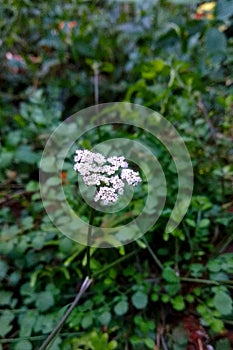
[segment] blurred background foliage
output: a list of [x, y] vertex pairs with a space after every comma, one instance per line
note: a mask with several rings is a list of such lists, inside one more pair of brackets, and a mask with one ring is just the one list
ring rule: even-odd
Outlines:
[[[230, 350], [233, 346], [232, 296], [233, 254], [232, 218], [233, 206], [232, 190], [233, 176], [232, 158], [233, 118], [233, 43], [232, 30], [233, 0], [225, 0], [201, 2], [194, 0], [103, 1], [55, 0], [39, 2], [28, 0], [2, 0], [0, 8], [0, 78], [1, 84], [0, 107], [0, 206], [1, 235], [0, 240], [0, 349], [5, 350], [24, 350], [37, 349], [46, 336], [53, 328], [76, 293], [85, 274], [85, 247], [77, 244], [64, 237], [50, 222], [41, 203], [38, 182], [38, 166], [46, 140], [59, 123], [73, 113], [98, 102], [127, 101], [149, 107], [159, 112], [172, 122], [185, 140], [193, 162], [195, 186], [192, 201], [186, 217], [177, 229], [170, 234], [165, 234], [164, 230], [175, 201], [177, 185], [176, 172], [166, 151], [146, 135], [144, 141], [156, 154], [165, 172], [169, 186], [166, 206], [159, 220], [144, 238], [118, 249], [93, 249], [91, 264], [95, 283], [72, 314], [63, 330], [52, 345], [51, 350], [94, 349], [131, 349], [135, 350], [154, 349], [213, 349]], [[61, 175], [68, 199], [79, 213], [85, 217], [74, 192], [75, 176], [68, 168]], [[131, 130], [117, 130], [117, 137], [142, 138], [140, 130]], [[82, 143], [91, 147], [99, 140], [93, 132]], [[131, 210], [135, 216], [140, 211], [140, 201], [136, 196]], [[102, 137], [110, 139], [116, 130], [110, 128]]]

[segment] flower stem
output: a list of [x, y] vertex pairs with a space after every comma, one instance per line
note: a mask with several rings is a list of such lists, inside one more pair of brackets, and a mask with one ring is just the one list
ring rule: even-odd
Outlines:
[[158, 267], [162, 270], [163, 270], [163, 266], [162, 264], [152, 249], [148, 243], [147, 239], [144, 236], [142, 239], [151, 255]]
[[49, 345], [51, 342], [56, 336], [64, 324], [66, 320], [69, 316], [79, 301], [82, 296], [88, 288], [92, 282], [92, 280], [87, 276], [82, 284], [82, 285], [79, 291], [74, 300], [62, 318], [57, 325], [50, 334], [44, 342], [39, 349], [40, 350], [46, 350]]
[[91, 239], [92, 229], [92, 225], [94, 221], [95, 208], [91, 208], [89, 220], [88, 234], [87, 237], [87, 249], [86, 253], [87, 261], [87, 276], [89, 277], [91, 276], [90, 265], [90, 255]]
[[51, 342], [56, 336], [63, 326], [66, 320], [69, 316], [75, 307], [78, 303], [81, 297], [85, 292], [93, 281], [90, 278], [90, 249], [91, 243], [92, 225], [94, 221], [94, 216], [95, 212], [94, 208], [91, 208], [89, 220], [88, 234], [87, 237], [87, 254], [86, 252], [87, 260], [87, 276], [82, 284], [82, 285], [72, 304], [70, 306], [62, 318], [44, 342], [39, 349], [40, 350], [46, 350], [49, 345]]

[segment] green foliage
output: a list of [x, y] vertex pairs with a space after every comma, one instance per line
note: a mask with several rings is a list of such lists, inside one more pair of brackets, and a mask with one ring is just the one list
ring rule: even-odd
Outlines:
[[[96, 2], [86, 1], [42, 2], [9, 0], [3, 2], [0, 8], [1, 49], [0, 144], [0, 222], [1, 226], [0, 241], [0, 348], [23, 350], [38, 348], [43, 340], [52, 330], [65, 312], [80, 286], [86, 267], [85, 248], [64, 237], [50, 222], [41, 203], [38, 181], [38, 167], [45, 144], [52, 131], [69, 115], [95, 103], [93, 77], [98, 76], [99, 102], [118, 101], [124, 100], [144, 105], [160, 112], [175, 126], [186, 142], [193, 163], [195, 187], [189, 211], [179, 228], [168, 234], [164, 230], [176, 199], [178, 184], [175, 165], [165, 147], [149, 135], [136, 128], [110, 126], [85, 134], [80, 141], [80, 146], [88, 148], [110, 138], [124, 137], [138, 141], [150, 149], [162, 165], [168, 186], [166, 205], [160, 218], [147, 234], [146, 241], [141, 240], [118, 249], [92, 249], [91, 254], [91, 267], [94, 277], [93, 286], [70, 316], [62, 332], [52, 345], [52, 350], [94, 349], [155, 349], [157, 338], [162, 335], [172, 349], [178, 350], [187, 349], [188, 334], [183, 325], [183, 313], [197, 312], [203, 326], [211, 333], [221, 333], [232, 321], [232, 276], [233, 272], [232, 235], [232, 181], [233, 177], [232, 156], [232, 107], [233, 103], [232, 72], [233, 56], [231, 30], [232, 0], [218, 0], [212, 18], [195, 19], [196, 8], [200, 2], [183, 0]], [[76, 176], [72, 169], [71, 159], [67, 157], [61, 177], [48, 178], [49, 185], [55, 186], [62, 181], [67, 200], [84, 221], [88, 221], [88, 207], [81, 202], [76, 187]], [[135, 193], [131, 207], [118, 215], [98, 215], [95, 222], [117, 226], [127, 222], [129, 215], [138, 215], [143, 207], [147, 189], [143, 184], [141, 193]], [[227, 338], [216, 340], [216, 349], [230, 349], [231, 345]], [[43, 170], [50, 172], [54, 167], [53, 157], [48, 157], [42, 164]], [[119, 231], [119, 238], [132, 238], [132, 230]], [[155, 178], [159, 198], [161, 189]], [[147, 210], [156, 208], [154, 201]], [[70, 127], [65, 136], [73, 133]]]
[[98, 332], [94, 331], [81, 337], [77, 339], [73, 339], [72, 342], [72, 349], [74, 350], [85, 349], [90, 350], [88, 349], [95, 350], [103, 350], [101, 349], [113, 350], [117, 348], [117, 342], [113, 340], [109, 342], [108, 340], [108, 336], [105, 332], [105, 334], [96, 333]]

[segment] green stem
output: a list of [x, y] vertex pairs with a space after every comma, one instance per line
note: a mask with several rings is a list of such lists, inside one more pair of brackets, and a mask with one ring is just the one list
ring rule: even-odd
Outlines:
[[93, 276], [95, 278], [100, 275], [104, 273], [114, 266], [125, 260], [129, 258], [133, 255], [137, 253], [140, 250], [138, 249], [136, 250], [135, 250], [124, 256], [116, 260], [102, 269], [96, 272]]
[[163, 270], [163, 266], [159, 259], [158, 258], [155, 254], [154, 252], [148, 243], [147, 239], [144, 236], [142, 239], [151, 255], [153, 258], [155, 262], [161, 270]]
[[92, 280], [87, 277], [86, 277], [80, 289], [73, 302], [62, 318], [57, 325], [50, 334], [39, 349], [40, 350], [46, 350], [49, 345], [51, 342], [56, 336], [73, 310], [78, 303], [80, 299], [85, 292], [88, 288], [92, 282]]
[[94, 221], [94, 216], [95, 212], [94, 208], [92, 208], [90, 213], [88, 230], [87, 239], [87, 256], [87, 276], [84, 281], [80, 289], [73, 302], [62, 318], [57, 325], [50, 334], [39, 349], [40, 350], [46, 350], [49, 345], [51, 342], [56, 336], [63, 326], [66, 320], [69, 316], [75, 307], [78, 303], [81, 297], [85, 292], [93, 281], [90, 278], [90, 249], [91, 243], [92, 225]]
[[228, 285], [233, 285], [233, 281], [227, 280], [219, 281], [221, 280], [217, 281], [204, 279], [196, 278], [184, 277], [180, 277], [180, 280], [186, 282], [191, 282], [203, 284], [214, 285], [223, 285], [221, 284]]
[[[44, 340], [42, 339], [46, 338], [46, 335], [42, 335], [38, 336], [30, 336], [26, 337], [26, 336], [14, 338], [6, 338], [0, 339], [0, 344], [13, 343], [18, 343], [16, 342], [27, 340], [32, 342], [35, 341]], [[81, 335], [81, 332], [63, 332], [65, 333], [60, 333], [60, 336], [63, 337], [76, 337]]]
[[94, 208], [92, 208], [90, 213], [89, 222], [88, 230], [87, 241], [87, 249], [86, 253], [87, 261], [87, 276], [91, 277], [90, 264], [90, 253], [91, 241], [92, 227], [94, 220], [94, 216], [95, 212]]

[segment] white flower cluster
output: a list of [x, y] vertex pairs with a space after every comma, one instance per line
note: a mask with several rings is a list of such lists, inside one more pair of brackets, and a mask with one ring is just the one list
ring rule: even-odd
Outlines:
[[124, 189], [125, 183], [135, 186], [141, 181], [141, 179], [138, 172], [128, 169], [128, 164], [123, 156], [119, 157], [114, 156], [112, 157], [106, 158], [101, 154], [92, 152], [88, 150], [76, 150], [76, 154], [74, 158], [74, 170], [78, 172], [83, 178], [84, 183], [89, 186], [96, 186], [97, 190], [95, 194], [94, 201], [102, 201], [104, 205], [108, 205], [110, 203], [114, 203], [118, 200], [118, 196], [124, 194]]

